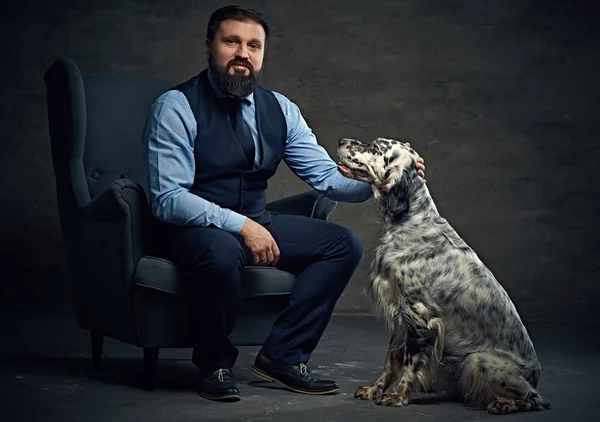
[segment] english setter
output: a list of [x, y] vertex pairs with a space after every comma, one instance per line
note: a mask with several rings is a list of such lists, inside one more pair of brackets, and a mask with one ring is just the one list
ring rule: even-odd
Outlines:
[[[488, 409], [489, 413], [498, 414], [551, 408], [550, 402], [536, 391], [541, 369], [532, 341], [509, 295], [477, 255], [438, 212], [427, 186], [419, 176], [415, 164], [419, 154], [399, 140], [378, 138], [369, 143], [344, 138], [339, 141], [338, 154], [340, 159], [339, 170], [345, 176], [370, 183], [384, 222], [384, 234], [377, 249], [366, 294], [372, 299], [375, 314], [383, 318], [391, 336], [382, 373], [373, 385], [361, 387], [353, 394], [357, 398], [367, 400], [374, 399], [378, 405], [407, 406], [413, 392], [435, 391], [458, 395], [469, 406]], [[387, 389], [399, 380], [393, 393], [385, 394]]]

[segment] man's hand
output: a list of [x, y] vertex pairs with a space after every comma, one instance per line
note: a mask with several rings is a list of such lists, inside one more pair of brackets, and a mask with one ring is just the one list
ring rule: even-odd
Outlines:
[[[424, 159], [423, 158], [419, 156], [417, 159], [416, 165], [417, 169], [419, 175], [423, 180], [426, 183], [424, 171], [425, 171]], [[405, 145], [410, 148], [410, 143], [406, 141]]]
[[280, 252], [276, 243], [269, 231], [248, 217], [241, 230], [240, 235], [241, 238], [244, 243], [253, 254], [253, 265], [276, 265], [279, 258]]

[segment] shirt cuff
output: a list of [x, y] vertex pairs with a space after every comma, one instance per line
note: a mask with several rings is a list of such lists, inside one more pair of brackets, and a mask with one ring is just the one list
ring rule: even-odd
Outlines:
[[247, 219], [247, 217], [232, 211], [229, 211], [229, 215], [223, 227], [227, 231], [233, 233], [239, 234], [243, 226]]

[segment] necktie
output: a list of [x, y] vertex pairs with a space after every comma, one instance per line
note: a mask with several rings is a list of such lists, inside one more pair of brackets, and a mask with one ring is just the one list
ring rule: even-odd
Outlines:
[[254, 164], [255, 150], [255, 144], [249, 127], [243, 118], [242, 111], [242, 101], [247, 101], [233, 98], [226, 98], [226, 107], [229, 112], [232, 127], [241, 146], [247, 158], [250, 168], [253, 168]]

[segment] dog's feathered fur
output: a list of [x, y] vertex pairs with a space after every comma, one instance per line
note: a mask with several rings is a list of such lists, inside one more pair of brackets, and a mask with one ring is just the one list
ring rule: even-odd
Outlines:
[[[349, 139], [341, 139], [337, 150], [341, 161], [340, 171], [346, 176], [371, 183], [376, 201], [383, 216], [385, 232], [377, 249], [370, 281], [366, 291], [373, 301], [375, 313], [383, 318], [392, 335], [382, 374], [373, 385], [359, 388], [354, 395], [358, 398], [376, 400], [377, 404], [397, 406], [409, 404], [412, 391], [452, 391], [460, 394], [468, 405], [487, 408], [490, 413], [509, 413], [519, 411], [550, 408], [550, 402], [536, 391], [541, 369], [533, 344], [513, 303], [504, 289], [476, 254], [439, 213], [424, 181], [418, 176], [416, 166], [417, 153], [400, 141], [378, 138], [368, 144]], [[384, 394], [388, 387], [399, 379], [398, 386], [392, 394]]]

